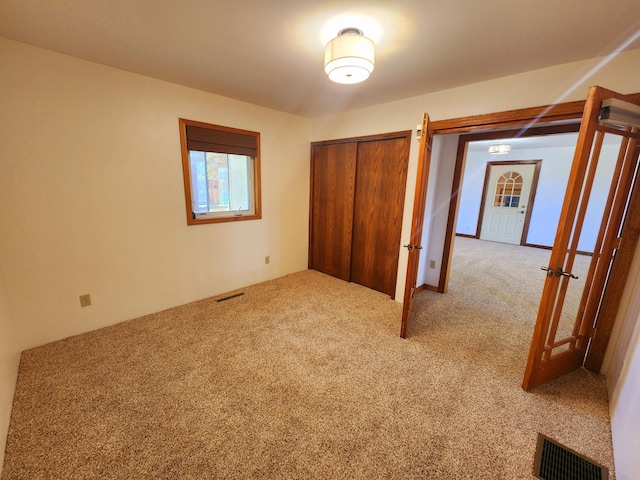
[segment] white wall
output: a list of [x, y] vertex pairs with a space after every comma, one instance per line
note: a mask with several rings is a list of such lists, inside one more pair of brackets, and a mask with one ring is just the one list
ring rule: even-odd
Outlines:
[[611, 423], [616, 471], [616, 477], [621, 480], [636, 479], [640, 468], [640, 459], [637, 454], [640, 450], [640, 392], [640, 245], [639, 243], [632, 263], [629, 276], [610, 342], [611, 347], [607, 351], [602, 370], [606, 375], [609, 394]]
[[[425, 205], [425, 213], [423, 221], [423, 225], [422, 238], [420, 244], [423, 248], [420, 253], [416, 285], [421, 286], [427, 283], [427, 276], [430, 257], [433, 253], [433, 248], [429, 243], [432, 227], [432, 209], [426, 207], [433, 204], [436, 195], [439, 170], [439, 165], [441, 160], [443, 148], [443, 136], [434, 136], [431, 155]], [[433, 259], [440, 263], [440, 257]], [[435, 275], [434, 271], [431, 275]]]
[[466, 235], [476, 235], [478, 224], [479, 212], [482, 201], [483, 188], [487, 166], [487, 162], [492, 161], [492, 158], [485, 158], [485, 155], [477, 152], [468, 152], [466, 158], [465, 166], [463, 174], [456, 227], [456, 233]]
[[[487, 163], [492, 162], [512, 160], [542, 160], [539, 179], [526, 242], [535, 245], [552, 247], [573, 159], [575, 147], [545, 147], [539, 148], [513, 149], [509, 155], [497, 157], [486, 152], [468, 152], [466, 159], [456, 233], [475, 235], [481, 203]], [[580, 239], [578, 250], [592, 252], [595, 244], [619, 148], [619, 142], [603, 146]]]
[[507, 156], [503, 155], [498, 158], [485, 152], [470, 152], [467, 156], [464, 175], [457, 227], [456, 233], [475, 235], [478, 222], [479, 211], [481, 203], [487, 163], [505, 160], [542, 160], [537, 192], [531, 216], [531, 220], [527, 242], [539, 245], [552, 246], [555, 232], [555, 228], [549, 230], [549, 225], [557, 224], [559, 218], [561, 206], [568, 179], [575, 147], [565, 148], [522, 149], [514, 150]]
[[[423, 241], [424, 252], [421, 256], [420, 272], [417, 279], [423, 281], [417, 285], [424, 284], [437, 287], [439, 283], [446, 232], [448, 218], [459, 135], [452, 135], [439, 135], [434, 137], [434, 146], [432, 152], [432, 175], [429, 180], [429, 186], [432, 196], [427, 198], [427, 203], [425, 209], [425, 222], [429, 224], [428, 236], [422, 236], [429, 241]], [[435, 268], [429, 268], [429, 261], [435, 261]]]
[[615, 399], [610, 404], [610, 410], [616, 477], [620, 480], [636, 480], [640, 471], [640, 460], [638, 456], [640, 449], [640, 405], [640, 365], [640, 318], [638, 312], [632, 320], [636, 325], [635, 333], [629, 346], [626, 365], [622, 376], [613, 392]]
[[[0, 362], [0, 438], [4, 441], [12, 395], [17, 370], [16, 353], [35, 346], [307, 268], [309, 180], [309, 120], [69, 57], [0, 38], [0, 226], [0, 256], [5, 282], [0, 299]], [[178, 117], [261, 132], [263, 219], [187, 227], [178, 128]], [[89, 292], [94, 305], [80, 309], [78, 296]]]

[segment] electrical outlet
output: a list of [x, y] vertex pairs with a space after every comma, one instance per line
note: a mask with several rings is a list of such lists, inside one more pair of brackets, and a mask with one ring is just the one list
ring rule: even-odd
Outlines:
[[81, 307], [84, 307], [91, 306], [91, 299], [90, 294], [83, 294], [85, 295], [80, 295], [79, 300], [80, 298], [80, 303]]
[[429, 268], [431, 269], [435, 269], [436, 267], [436, 261], [434, 260], [430, 260], [429, 264]]
[[265, 256], [265, 260], [264, 262], [265, 264], [269, 264], [270, 262], [270, 258], [269, 256]]

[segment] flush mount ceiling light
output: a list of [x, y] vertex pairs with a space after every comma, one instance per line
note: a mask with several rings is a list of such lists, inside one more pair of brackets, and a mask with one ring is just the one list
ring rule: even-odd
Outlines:
[[324, 68], [326, 73], [333, 82], [344, 84], [353, 84], [361, 82], [367, 79], [374, 68], [375, 52], [375, 47], [372, 40], [364, 36], [361, 30], [354, 28], [346, 28], [339, 31], [337, 37], [328, 42], [325, 48], [325, 55]]
[[511, 146], [508, 144], [497, 144], [489, 146], [488, 153], [491, 154], [507, 154], [510, 152]]

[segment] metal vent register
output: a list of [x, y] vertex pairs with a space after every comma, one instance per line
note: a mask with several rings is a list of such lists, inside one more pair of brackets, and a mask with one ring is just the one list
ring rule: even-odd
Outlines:
[[537, 446], [533, 472], [535, 477], [545, 480], [609, 480], [609, 475], [608, 469], [565, 447], [550, 439], [542, 434], [538, 434]]

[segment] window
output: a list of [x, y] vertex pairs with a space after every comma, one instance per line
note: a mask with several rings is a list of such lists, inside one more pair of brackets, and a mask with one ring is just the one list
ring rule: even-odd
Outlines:
[[523, 184], [522, 176], [516, 172], [507, 172], [497, 180], [494, 199], [494, 206], [518, 208]]
[[180, 129], [184, 182], [187, 213], [187, 223], [191, 225], [209, 223], [256, 219], [261, 219], [260, 172], [260, 133], [180, 119]]

